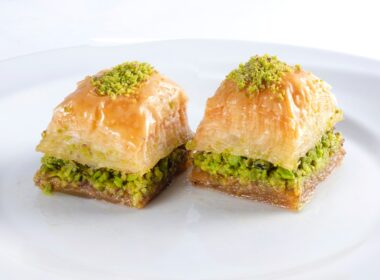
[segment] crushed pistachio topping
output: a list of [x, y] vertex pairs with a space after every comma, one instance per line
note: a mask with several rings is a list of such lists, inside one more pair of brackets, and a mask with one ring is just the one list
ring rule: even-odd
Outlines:
[[45, 129], [41, 134], [42, 139], [46, 137], [47, 132]]
[[231, 80], [235, 82], [240, 90], [246, 89], [248, 96], [255, 95], [261, 91], [269, 89], [273, 92], [278, 92], [280, 89], [280, 82], [284, 73], [289, 72], [293, 70], [298, 71], [302, 68], [298, 65], [294, 67], [294, 68], [279, 60], [276, 56], [271, 56], [266, 54], [262, 56], [257, 55], [250, 58], [248, 62], [240, 64], [237, 69], [235, 69], [228, 74], [226, 78], [227, 80]]
[[81, 164], [71, 160], [65, 160], [46, 155], [41, 160], [41, 166], [36, 175], [40, 181], [40, 185], [44, 193], [49, 194], [55, 191], [51, 181], [52, 178], [57, 178], [62, 187], [69, 185], [80, 188], [82, 184], [90, 183], [93, 187], [99, 191], [114, 195], [124, 196], [127, 192], [130, 198], [132, 206], [139, 208], [143, 206], [144, 200], [149, 199], [155, 192], [158, 185], [164, 183], [175, 173], [176, 173], [187, 157], [187, 153], [184, 147], [178, 147], [171, 152], [168, 156], [160, 160], [154, 167], [144, 174], [132, 173], [128, 173], [106, 168], [93, 168], [89, 166]]
[[300, 64], [296, 64], [295, 66], [294, 64], [294, 69], [296, 72], [300, 72], [302, 69], [301, 65]]
[[91, 81], [93, 85], [96, 89], [97, 94], [104, 96], [109, 96], [115, 98], [118, 96], [128, 96], [133, 94], [139, 86], [151, 76], [156, 70], [150, 65], [151, 64], [134, 61], [132, 62], [126, 62], [122, 64], [116, 66], [99, 76], [93, 76]]
[[52, 185], [49, 183], [47, 183], [43, 186], [42, 191], [45, 195], [51, 195], [52, 193]]
[[232, 178], [236, 179], [242, 184], [248, 184], [253, 181], [257, 181], [265, 183], [281, 191], [290, 190], [296, 191], [303, 179], [307, 178], [311, 175], [316, 173], [324, 168], [331, 158], [340, 148], [342, 144], [342, 137], [340, 133], [336, 133], [331, 130], [325, 133], [315, 147], [309, 150], [305, 156], [300, 158], [298, 166], [295, 170], [289, 170], [261, 159], [253, 159], [242, 156], [238, 156], [227, 153], [199, 152], [195, 152], [192, 156], [194, 165], [204, 171], [220, 178]]

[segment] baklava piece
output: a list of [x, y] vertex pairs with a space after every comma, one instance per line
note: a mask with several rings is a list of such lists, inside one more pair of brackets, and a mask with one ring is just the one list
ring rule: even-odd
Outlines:
[[337, 106], [329, 85], [311, 73], [302, 69], [299, 65], [290, 66], [273, 56], [266, 55], [253, 57], [246, 63], [229, 73], [216, 92], [208, 101], [204, 117], [197, 130], [193, 140], [186, 145], [192, 152], [193, 169], [189, 179], [196, 185], [212, 188], [234, 195], [293, 209], [301, 209], [310, 198], [317, 184], [325, 179], [341, 161], [344, 155], [342, 135], [334, 130], [334, 125], [343, 118], [342, 112]]
[[43, 132], [41, 141], [37, 147], [37, 151], [44, 153], [41, 166], [34, 178], [35, 183], [46, 192], [62, 192], [80, 196], [105, 200], [138, 208], [142, 208], [165, 187], [169, 184], [174, 175], [185, 169], [188, 155], [184, 145], [192, 136], [187, 122], [186, 109], [187, 97], [182, 89], [170, 80], [159, 73], [150, 64], [137, 62], [127, 62], [108, 70], [102, 71], [79, 82], [76, 90], [71, 94], [56, 108], [47, 130]]

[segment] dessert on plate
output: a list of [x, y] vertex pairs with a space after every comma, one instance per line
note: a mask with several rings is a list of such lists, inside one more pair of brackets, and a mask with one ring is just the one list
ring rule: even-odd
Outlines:
[[192, 159], [193, 169], [189, 179], [196, 185], [216, 189], [234, 195], [293, 209], [301, 209], [310, 198], [317, 184], [324, 180], [341, 161], [344, 155], [342, 135], [334, 129], [335, 124], [343, 119], [343, 113], [337, 106], [329, 85], [311, 73], [302, 69], [300, 65], [291, 66], [279, 60], [274, 56], [265, 55], [253, 57], [230, 72], [212, 97], [208, 99], [204, 117], [196, 131], [194, 138], [187, 144], [187, 148], [192, 151]]
[[41, 166], [34, 178], [35, 183], [46, 192], [56, 191], [81, 196], [105, 200], [138, 208], [142, 208], [165, 187], [169, 184], [174, 175], [186, 168], [188, 153], [183, 145], [192, 137], [187, 121], [186, 109], [187, 97], [180, 87], [154, 69], [150, 64], [137, 62], [126, 62], [111, 69], [102, 71], [79, 82], [76, 90], [68, 96], [56, 108], [50, 123], [42, 135], [42, 139], [37, 147], [37, 151], [44, 153]]

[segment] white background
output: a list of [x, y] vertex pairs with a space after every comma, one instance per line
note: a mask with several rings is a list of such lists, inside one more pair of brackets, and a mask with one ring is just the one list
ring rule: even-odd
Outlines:
[[65, 1], [31, 0], [0, 0], [0, 60], [40, 51], [78, 45], [103, 45], [164, 39], [187, 38], [216, 38], [235, 39], [281, 43], [327, 49], [380, 59], [380, 2], [364, 0], [359, 1], [295, 0], [246, 1], [240, 0], [216, 1], [198, 0], [186, 1], [170, 0], [148, 1], [129, 0], [125, 1], [107, 1], [71, 0]]

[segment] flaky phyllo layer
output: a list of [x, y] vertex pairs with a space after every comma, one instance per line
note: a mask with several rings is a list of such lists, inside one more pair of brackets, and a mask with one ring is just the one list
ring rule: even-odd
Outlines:
[[341, 134], [333, 131], [328, 131], [322, 137], [319, 142], [302, 157], [299, 159], [297, 168], [290, 170], [261, 159], [254, 159], [243, 156], [237, 156], [227, 153], [199, 152], [193, 153], [192, 158], [194, 166], [216, 177], [222, 184], [224, 180], [234, 179], [238, 181], [241, 185], [248, 184], [252, 182], [260, 182], [273, 187], [280, 191], [291, 191], [298, 192], [304, 180], [324, 169], [329, 162], [330, 158], [340, 151], [343, 141]]
[[131, 173], [145, 173], [156, 165], [159, 160], [167, 156], [177, 147], [187, 142], [191, 136], [191, 132], [187, 122], [186, 109], [187, 98], [183, 90], [176, 84], [160, 74], [147, 64], [132, 62], [117, 66], [110, 70], [103, 71], [92, 77], [88, 77], [79, 83], [76, 91], [70, 95], [55, 109], [53, 117], [47, 129], [43, 134], [43, 138], [37, 147], [38, 151], [60, 159], [70, 160], [97, 168], [109, 168]]
[[205, 115], [199, 126], [193, 139], [188, 145], [189, 150], [217, 154], [227, 154], [239, 156], [251, 159], [259, 159], [287, 170], [297, 170], [300, 158], [305, 157], [306, 153], [315, 147], [327, 131], [331, 131], [336, 123], [342, 119], [342, 111], [336, 106], [336, 102], [329, 85], [311, 73], [304, 70], [299, 66], [292, 67], [280, 61], [275, 57], [265, 55], [253, 57], [246, 63], [241, 65], [230, 73], [217, 90], [214, 96], [208, 99]]

